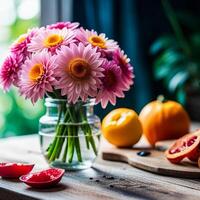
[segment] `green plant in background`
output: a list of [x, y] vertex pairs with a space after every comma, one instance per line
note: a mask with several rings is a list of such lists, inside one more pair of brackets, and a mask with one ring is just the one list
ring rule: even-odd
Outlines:
[[6, 95], [2, 92], [0, 92], [0, 123], [1, 137], [4, 137], [16, 135], [29, 134], [36, 133], [38, 128], [38, 117], [42, 114], [40, 114], [43, 109], [42, 102], [37, 103], [34, 108], [31, 102], [26, 100], [26, 101], [21, 97], [18, 94], [14, 88], [10, 93]]
[[[33, 106], [30, 101], [24, 100], [24, 98], [19, 96], [14, 87], [9, 93], [5, 94], [0, 90], [0, 137], [4, 137], [16, 135], [29, 134], [36, 133], [38, 130], [38, 121], [39, 117], [43, 114], [44, 110], [42, 105], [43, 105], [42, 100]], [[26, 32], [29, 28], [38, 26], [40, 21], [39, 19], [39, 15], [35, 15], [32, 19], [29, 12], [26, 20], [20, 17], [20, 6], [26, 6], [25, 3], [31, 3], [31, 1], [17, 0], [9, 1], [11, 3], [6, 5], [8, 9], [8, 5], [14, 6], [13, 10], [16, 14], [16, 18], [12, 23], [5, 25], [0, 24], [0, 29], [5, 30], [6, 35], [4, 40], [0, 42], [0, 46], [1, 58], [4, 51], [6, 51], [11, 42], [12, 42], [20, 35]], [[34, 0], [33, 2], [39, 4], [39, 1]], [[1, 34], [1, 38], [5, 36]], [[3, 4], [2, 5], [3, 8]]]
[[173, 30], [173, 34], [164, 35], [157, 39], [152, 45], [150, 49], [150, 54], [156, 57], [153, 64], [154, 68], [154, 75], [157, 80], [163, 80], [165, 86], [171, 94], [175, 96], [177, 100], [183, 104], [185, 104], [187, 95], [190, 91], [200, 92], [200, 28], [200, 20], [186, 12], [174, 12], [168, 0], [162, 0], [162, 4], [166, 15], [170, 23]]

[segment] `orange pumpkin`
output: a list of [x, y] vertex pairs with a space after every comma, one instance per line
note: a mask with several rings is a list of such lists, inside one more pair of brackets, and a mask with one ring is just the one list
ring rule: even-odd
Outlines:
[[176, 139], [181, 137], [189, 132], [190, 122], [189, 116], [188, 115], [184, 108], [178, 103], [174, 101], [165, 101], [163, 96], [159, 96], [157, 100], [151, 102], [144, 107], [140, 113], [139, 118], [141, 120], [143, 128], [143, 132], [149, 142], [153, 147], [157, 141], [172, 139]]

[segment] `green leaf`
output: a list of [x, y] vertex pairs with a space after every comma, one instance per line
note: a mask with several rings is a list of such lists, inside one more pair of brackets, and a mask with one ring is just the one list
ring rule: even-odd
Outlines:
[[188, 71], [180, 71], [176, 73], [175, 76], [173, 76], [169, 82], [168, 87], [169, 91], [171, 92], [175, 92], [175, 91], [178, 87], [182, 87], [188, 79], [189, 78], [189, 74]]
[[178, 88], [176, 95], [176, 97], [179, 103], [182, 103], [180, 104], [185, 105], [186, 101], [186, 92], [184, 87], [179, 87], [181, 88]]
[[157, 67], [154, 68], [154, 75], [157, 80], [161, 80], [162, 79], [166, 77], [164, 76], [167, 76], [170, 72], [170, 70], [172, 66], [167, 64], [165, 65], [161, 65]]
[[185, 59], [186, 59], [186, 57], [183, 53], [178, 51], [179, 50], [173, 49], [168, 49], [164, 51], [158, 59], [156, 59], [154, 67], [155, 66], [157, 66], [163, 64], [167, 64], [165, 63], [172, 65], [175, 63], [182, 61]]
[[150, 49], [150, 53], [151, 55], [155, 55], [164, 50], [167, 48], [171, 47], [172, 46], [177, 46], [176, 40], [173, 36], [167, 35], [169, 36], [163, 36], [159, 38], [155, 41], [154, 42], [151, 46]]
[[180, 65], [185, 65], [186, 61], [186, 57], [181, 53], [177, 51], [170, 49], [169, 49], [164, 52], [163, 53], [154, 63], [154, 75], [157, 80], [158, 80], [162, 79], [171, 74], [171, 70], [175, 68], [180, 68]]

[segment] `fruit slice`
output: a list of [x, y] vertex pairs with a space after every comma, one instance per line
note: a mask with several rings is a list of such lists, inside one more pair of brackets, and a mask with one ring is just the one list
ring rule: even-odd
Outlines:
[[198, 130], [194, 132], [186, 135], [177, 140], [166, 152], [166, 156], [169, 161], [173, 163], [178, 163], [183, 159], [187, 157], [188, 158], [193, 161], [197, 161], [200, 154], [199, 148], [200, 146], [200, 130]]
[[35, 164], [30, 164], [14, 163], [0, 163], [0, 176], [4, 178], [18, 178], [23, 175], [27, 174], [33, 169], [34, 165]]
[[20, 177], [20, 180], [26, 184], [32, 187], [39, 188], [44, 188], [51, 187], [55, 185], [60, 182], [61, 179], [65, 172], [65, 170], [56, 168], [49, 168], [51, 169], [44, 170], [39, 172], [33, 173], [28, 174]]

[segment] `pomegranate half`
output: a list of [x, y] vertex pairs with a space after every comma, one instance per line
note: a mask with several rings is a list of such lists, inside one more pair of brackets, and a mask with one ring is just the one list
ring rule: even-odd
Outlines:
[[21, 176], [20, 179], [23, 182], [28, 185], [32, 187], [39, 188], [47, 188], [52, 187], [60, 182], [61, 179], [65, 172], [65, 170], [56, 168], [52, 168], [48, 169], [34, 173], [30, 173], [26, 175]]
[[179, 163], [182, 159], [186, 158], [186, 157], [192, 161], [197, 161], [200, 155], [200, 129], [199, 129], [194, 132], [188, 134], [175, 141], [175, 142], [165, 153], [168, 160], [172, 163]]

